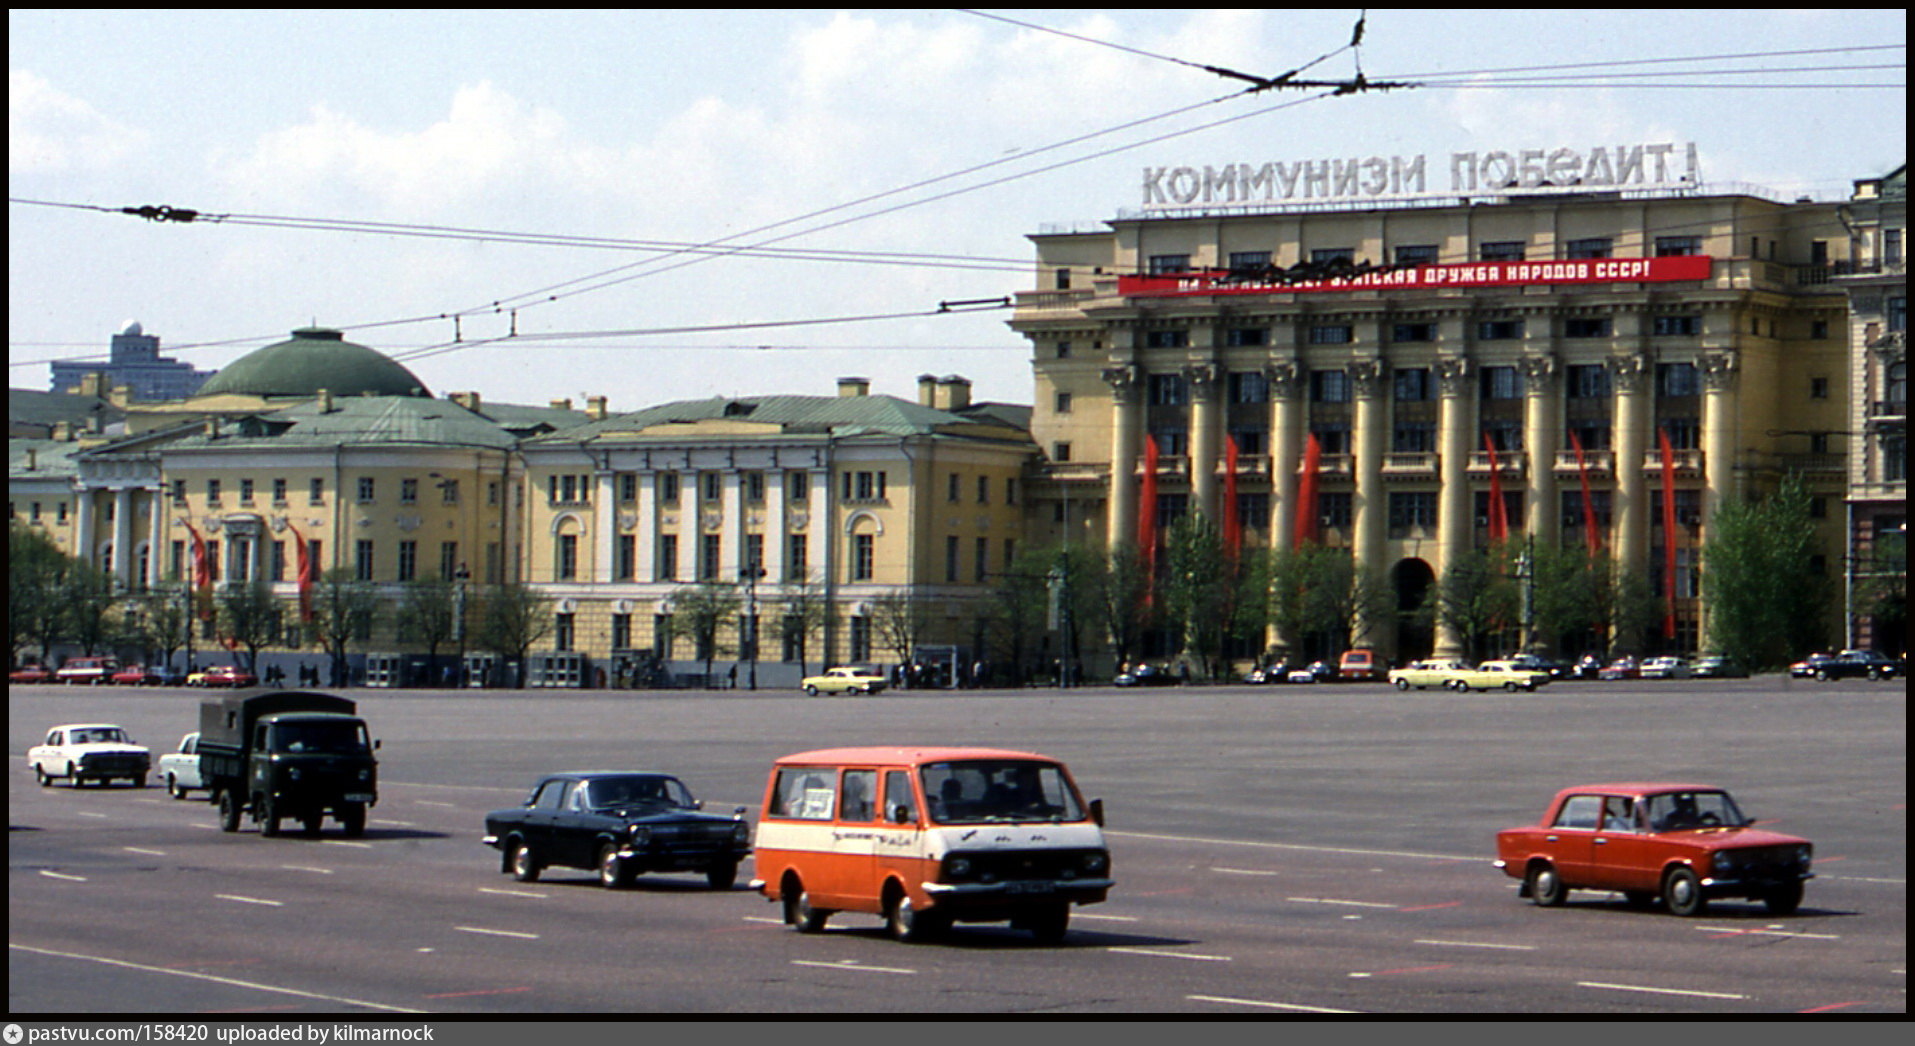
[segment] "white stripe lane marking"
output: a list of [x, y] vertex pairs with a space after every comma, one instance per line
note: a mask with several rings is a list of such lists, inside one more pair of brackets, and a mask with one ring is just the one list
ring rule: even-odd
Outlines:
[[1233, 961], [1230, 956], [1211, 955], [1196, 953], [1185, 953], [1143, 948], [1118, 946], [1109, 948], [1107, 952], [1140, 955], [1154, 957], [1163, 957], [1198, 961], [1221, 962]]
[[1452, 941], [1430, 939], [1420, 939], [1413, 942], [1420, 945], [1493, 949], [1525, 951], [1536, 951], [1538, 946], [1489, 942]]
[[76, 882], [85, 882], [90, 881], [85, 877], [78, 876], [46, 870], [40, 870], [39, 874], [45, 877], [52, 878], [58, 880]]
[[248, 897], [239, 895], [215, 894], [216, 898], [241, 903], [272, 907], [284, 907], [284, 902], [271, 900]]
[[84, 811], [77, 811], [75, 816], [102, 819], [107, 819], [109, 815], [100, 812]]
[[542, 899], [548, 898], [549, 894], [531, 891], [502, 888], [478, 888], [478, 892], [497, 895]]
[[1840, 940], [1840, 935], [1806, 933], [1791, 931], [1777, 927], [1762, 929], [1746, 929], [1731, 927], [1717, 927], [1697, 926], [1692, 929], [1705, 932], [1728, 935], [1759, 935], [1818, 940]]
[[321, 844], [332, 846], [365, 849], [373, 849], [372, 844], [367, 843], [336, 840], [323, 840]]
[[1687, 997], [1739, 1000], [1746, 1000], [1748, 996], [1740, 994], [1619, 984], [1599, 982], [1577, 982], [1578, 986], [1589, 988], [1671, 995]]
[[421, 1013], [425, 1011], [382, 1004], [347, 997], [327, 995], [196, 972], [141, 964], [97, 956], [57, 951], [10, 943], [10, 950], [51, 957], [87, 961], [120, 968], [193, 979], [230, 986], [394, 1013]]
[[1396, 904], [1325, 898], [1297, 897], [1288, 897], [1284, 899], [1289, 902], [1384, 909], [1394, 909], [1399, 908]]
[[454, 929], [458, 931], [482, 935], [499, 936], [517, 939], [534, 940], [539, 939], [539, 934], [465, 926], [455, 926]]
[[1140, 921], [1140, 917], [1101, 914], [1073, 913], [1073, 920], [1089, 920], [1132, 923]]
[[845, 960], [833, 962], [802, 960], [791, 960], [793, 965], [868, 973], [879, 973], [901, 975], [915, 975], [919, 972], [914, 969], [868, 966], [861, 965], [854, 960]]
[[1109, 837], [1119, 837], [1179, 843], [1241, 846], [1255, 848], [1367, 856], [1396, 857], [1429, 860], [1490, 863], [1490, 859], [1479, 855], [1464, 855], [1319, 846], [1277, 843], [1262, 841], [1182, 836], [1134, 832], [1108, 831], [1103, 834]]
[[1215, 873], [1227, 875], [1250, 876], [1266, 877], [1280, 875], [1278, 871], [1243, 869], [1220, 867], [1211, 867], [1209, 870]]
[[397, 827], [416, 827], [414, 822], [396, 820], [374, 819], [373, 824]]
[[778, 925], [787, 925], [783, 919], [766, 917], [745, 916], [742, 921]]
[[167, 856], [166, 851], [131, 846], [122, 847], [127, 852], [153, 856]]
[[423, 800], [414, 800], [415, 805], [450, 808], [456, 808], [457, 804], [447, 802]]
[[1359, 1013], [1363, 1011], [1348, 1010], [1252, 999], [1203, 995], [1187, 995], [1186, 1000], [1201, 1002], [1210, 1002], [1296, 1012], [1335, 1014], [1344, 1014]]
[[285, 866], [280, 866], [282, 870], [285, 870], [315, 874], [328, 875], [334, 874], [332, 870], [328, 869], [309, 866], [295, 866], [287, 865]]

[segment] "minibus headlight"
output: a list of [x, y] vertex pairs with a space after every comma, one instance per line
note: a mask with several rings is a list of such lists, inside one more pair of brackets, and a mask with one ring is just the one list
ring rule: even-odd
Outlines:
[[954, 878], [960, 878], [969, 874], [973, 868], [971, 862], [968, 858], [956, 857], [949, 860], [947, 870], [950, 876]]

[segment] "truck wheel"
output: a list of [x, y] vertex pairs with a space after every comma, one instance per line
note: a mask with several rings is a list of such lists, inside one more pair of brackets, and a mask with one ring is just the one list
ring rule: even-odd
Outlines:
[[716, 862], [707, 867], [706, 874], [708, 885], [715, 890], [731, 890], [736, 883], [738, 872], [738, 862], [729, 859]]
[[1662, 896], [1665, 907], [1671, 914], [1686, 917], [1700, 915], [1706, 910], [1708, 901], [1695, 870], [1685, 867], [1678, 867], [1671, 870], [1664, 879]]
[[322, 812], [311, 812], [300, 817], [303, 834], [309, 837], [315, 837], [320, 834], [324, 816]]
[[238, 831], [241, 819], [241, 806], [230, 789], [222, 789], [217, 794], [217, 801], [219, 809], [219, 821], [222, 832], [233, 833]]
[[342, 805], [336, 816], [348, 838], [358, 838], [364, 835], [367, 819], [367, 811], [364, 804], [353, 803]]
[[262, 837], [277, 837], [280, 833], [280, 824], [281, 816], [271, 796], [263, 794], [256, 798], [254, 806], [261, 833]]

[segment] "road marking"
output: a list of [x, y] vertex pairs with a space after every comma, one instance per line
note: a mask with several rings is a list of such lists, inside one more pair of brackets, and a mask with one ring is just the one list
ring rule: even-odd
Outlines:
[[451, 808], [456, 808], [457, 804], [447, 802], [423, 800], [414, 800], [415, 805]]
[[844, 960], [832, 962], [803, 960], [791, 960], [793, 965], [860, 972], [895, 974], [902, 975], [915, 975], [919, 972], [914, 969], [868, 966], [861, 965], [855, 960]]
[[85, 877], [78, 876], [46, 870], [40, 870], [39, 874], [43, 876], [63, 881], [80, 882], [85, 882], [90, 881]]
[[1772, 927], [1761, 929], [1747, 929], [1732, 927], [1714, 927], [1698, 926], [1693, 929], [1725, 937], [1748, 935], [1758, 935], [1820, 940], [1840, 940], [1840, 935], [1806, 933], [1787, 930], [1780, 927]]
[[1797, 1011], [1798, 1013], [1805, 1014], [1828, 1012], [1866, 1004], [1859, 1001], [1844, 1002], [1828, 1004]]
[[158, 850], [131, 846], [127, 846], [122, 848], [128, 852], [154, 856], [167, 856], [166, 852]]
[[287, 865], [285, 866], [280, 866], [282, 870], [287, 870], [317, 874], [328, 875], [334, 874], [332, 870], [328, 869], [308, 866], [295, 866]]
[[1301, 897], [1288, 897], [1284, 899], [1289, 902], [1370, 908], [1396, 910], [1399, 906], [1394, 904], [1337, 899]]
[[240, 895], [216, 894], [216, 898], [242, 903], [273, 907], [284, 907], [284, 902], [271, 900], [248, 897]]
[[1219, 874], [1247, 876], [1275, 876], [1282, 873], [1271, 870], [1260, 870], [1219, 867], [1212, 867], [1208, 870]]
[[461, 998], [479, 996], [521, 993], [533, 990], [529, 985], [520, 987], [476, 990], [457, 992], [426, 994], [423, 998], [434, 999]]
[[1431, 965], [1415, 967], [1396, 968], [1373, 971], [1359, 971], [1350, 973], [1349, 977], [1355, 979], [1363, 979], [1375, 976], [1385, 976], [1408, 973], [1429, 972], [1451, 968], [1452, 964], [1444, 963]]
[[1108, 831], [1104, 835], [1118, 837], [1191, 844], [1228, 845], [1267, 849], [1366, 856], [1396, 857], [1429, 860], [1490, 863], [1490, 859], [1479, 855], [1464, 855], [1319, 846], [1267, 842], [1263, 841], [1192, 837], [1147, 833]]
[[1221, 1003], [1296, 1012], [1335, 1014], [1359, 1013], [1359, 1011], [1251, 999], [1205, 995], [1189, 995], [1185, 998], [1191, 1001]]
[[1118, 946], [1107, 948], [1108, 952], [1212, 962], [1232, 962], [1232, 957], [1194, 953], [1184, 953], [1153, 949]]
[[99, 963], [120, 968], [182, 977], [250, 989], [394, 1013], [420, 1013], [425, 1011], [376, 1003], [347, 997], [327, 995], [190, 971], [141, 964], [105, 957], [63, 952], [11, 943], [9, 949], [39, 955]]
[[364, 849], [373, 849], [372, 844], [362, 842], [358, 842], [337, 840], [322, 840], [323, 845]]
[[786, 925], [785, 920], [776, 918], [747, 916], [742, 919], [747, 922], [764, 923], [776, 925]]
[[375, 819], [371, 822], [374, 824], [397, 827], [417, 827], [414, 822], [395, 820]]
[[498, 936], [519, 939], [534, 940], [539, 939], [539, 934], [464, 926], [455, 926], [454, 930], [476, 934]]
[[1463, 902], [1456, 901], [1398, 908], [1403, 912], [1419, 912], [1460, 907]]
[[1538, 946], [1515, 944], [1487, 942], [1453, 941], [1430, 939], [1418, 939], [1414, 943], [1424, 945], [1450, 947], [1459, 947], [1525, 951], [1536, 951]]
[[1598, 989], [1628, 991], [1689, 997], [1737, 1000], [1746, 1000], [1748, 996], [1740, 994], [1712, 992], [1705, 991], [1595, 982], [1577, 982], [1578, 986]]
[[76, 811], [76, 815], [80, 817], [84, 817], [100, 819], [107, 819], [109, 815], [100, 812], [84, 811]]
[[1087, 920], [1121, 922], [1128, 922], [1132, 923], [1140, 921], [1140, 917], [1100, 914], [1074, 913], [1073, 918], [1077, 920]]
[[531, 891], [502, 888], [478, 888], [478, 892], [499, 895], [543, 899], [548, 898], [547, 894]]

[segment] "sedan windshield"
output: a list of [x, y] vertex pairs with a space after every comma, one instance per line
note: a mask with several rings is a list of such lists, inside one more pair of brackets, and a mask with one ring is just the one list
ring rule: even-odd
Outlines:
[[953, 824], [1039, 820], [1056, 822], [1083, 820], [1084, 814], [1078, 796], [1059, 765], [1023, 760], [978, 760], [928, 764], [919, 772], [932, 819], [938, 823]]
[[1647, 798], [1647, 818], [1652, 831], [1669, 831], [1723, 827], [1743, 827], [1747, 822], [1728, 793], [1717, 791], [1666, 793]]
[[126, 743], [128, 739], [122, 729], [115, 727], [104, 727], [85, 730], [77, 730], [72, 733], [71, 743], [76, 744], [99, 743]]
[[675, 778], [657, 775], [622, 775], [591, 779], [587, 784], [585, 803], [591, 809], [611, 809], [647, 805], [680, 808], [692, 808], [695, 802], [685, 786]]

